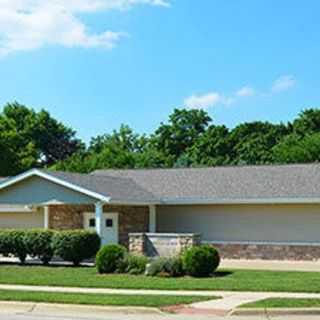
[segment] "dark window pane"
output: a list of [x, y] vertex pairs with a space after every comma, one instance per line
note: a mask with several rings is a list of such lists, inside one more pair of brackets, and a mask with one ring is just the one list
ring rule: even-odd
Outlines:
[[113, 227], [113, 220], [111, 219], [106, 219], [106, 227]]
[[89, 227], [95, 227], [96, 226], [95, 219], [96, 218], [91, 218], [89, 221]]

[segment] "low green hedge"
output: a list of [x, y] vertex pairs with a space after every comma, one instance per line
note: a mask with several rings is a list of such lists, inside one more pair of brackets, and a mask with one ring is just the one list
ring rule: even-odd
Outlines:
[[18, 257], [22, 264], [23, 263], [24, 263], [27, 255], [27, 251], [25, 241], [25, 232], [20, 230], [1, 230], [0, 233], [0, 254], [4, 255], [5, 256], [13, 255], [17, 257]]
[[96, 233], [82, 230], [60, 231], [45, 230], [41, 229], [21, 230], [0, 230], [0, 254], [7, 256], [15, 256], [24, 264], [27, 255], [38, 258], [45, 264], [48, 264], [54, 255], [56, 255], [66, 261], [70, 261], [77, 265], [82, 261], [94, 257], [100, 247], [100, 238]]
[[34, 257], [38, 257], [44, 264], [48, 264], [52, 258], [54, 253], [54, 249], [52, 245], [52, 240], [54, 232], [50, 230], [36, 229], [34, 230], [25, 231], [24, 239], [25, 243], [26, 251], [30, 256]]
[[64, 231], [56, 232], [53, 237], [52, 244], [54, 251], [54, 253], [66, 261], [71, 261], [75, 265], [79, 265], [83, 260], [93, 258], [99, 250], [100, 246], [100, 237], [95, 232], [91, 232], [82, 230], [73, 230], [71, 231]]

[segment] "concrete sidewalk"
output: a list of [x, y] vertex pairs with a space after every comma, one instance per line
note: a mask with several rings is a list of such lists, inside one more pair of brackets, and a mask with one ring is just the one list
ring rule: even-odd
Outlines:
[[160, 295], [183, 296], [210, 296], [221, 297], [221, 299], [216, 299], [208, 301], [195, 303], [173, 311], [184, 313], [205, 312], [220, 315], [224, 315], [228, 314], [241, 305], [260, 300], [270, 298], [309, 298], [320, 299], [320, 293], [298, 293], [276, 292], [250, 292], [228, 291], [208, 291], [164, 290], [140, 290], [126, 289], [88, 288], [66, 287], [31, 286], [17, 285], [0, 285], [0, 290], [16, 290], [23, 291], [46, 292], [76, 293], [95, 294], [107, 294], [130, 295]]

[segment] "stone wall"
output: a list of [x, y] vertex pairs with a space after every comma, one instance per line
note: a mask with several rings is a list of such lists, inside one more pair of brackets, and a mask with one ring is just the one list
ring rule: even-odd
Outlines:
[[200, 235], [196, 234], [189, 234], [157, 233], [130, 233], [129, 236], [129, 249], [131, 253], [140, 255], [144, 254], [151, 257], [160, 256], [174, 256], [180, 253], [184, 250], [193, 246], [200, 244], [201, 240]]
[[222, 258], [229, 259], [245, 259], [280, 260], [292, 260], [296, 261], [307, 260], [320, 260], [320, 245], [299, 245], [265, 244], [233, 244], [223, 243], [225, 244], [217, 243], [212, 245], [218, 249]]
[[[149, 227], [149, 208], [146, 206], [122, 206], [104, 205], [104, 212], [115, 212], [119, 213], [119, 242], [124, 245], [128, 246], [129, 238], [128, 234], [131, 232], [147, 232]], [[94, 205], [55, 205], [49, 207], [49, 228], [52, 229], [60, 230], [83, 229], [83, 212], [94, 212], [95, 210]]]

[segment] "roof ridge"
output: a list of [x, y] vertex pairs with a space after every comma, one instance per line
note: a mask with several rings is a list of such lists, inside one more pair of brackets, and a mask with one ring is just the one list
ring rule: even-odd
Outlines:
[[176, 168], [172, 167], [168, 168], [124, 168], [116, 169], [118, 168], [98, 169], [93, 171], [88, 174], [92, 175], [96, 175], [94, 173], [113, 171], [121, 171], [125, 172], [132, 171], [167, 171], [190, 170], [213, 169], [239, 168], [268, 168], [275, 167], [273, 168], [280, 167], [289, 167], [316, 166], [320, 166], [320, 162], [314, 162], [310, 163], [301, 163], [279, 164], [255, 164], [251, 165], [247, 164], [231, 165], [211, 166], [191, 167], [180, 167]]

